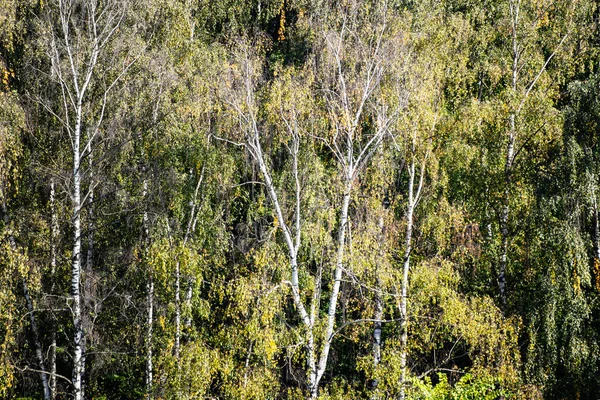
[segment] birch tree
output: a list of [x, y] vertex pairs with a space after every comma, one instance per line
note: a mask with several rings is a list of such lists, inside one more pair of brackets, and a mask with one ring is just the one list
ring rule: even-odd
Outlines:
[[[512, 100], [509, 111], [506, 144], [506, 156], [504, 166], [504, 197], [502, 207], [499, 215], [501, 239], [500, 255], [498, 267], [498, 284], [501, 304], [505, 308], [507, 303], [506, 288], [506, 273], [508, 261], [508, 256], [510, 207], [513, 189], [516, 158], [523, 148], [532, 137], [544, 129], [545, 122], [539, 122], [533, 126], [524, 121], [527, 117], [523, 115], [531, 105], [529, 101], [540, 85], [540, 80], [546, 72], [548, 66], [567, 38], [570, 32], [564, 32], [558, 42], [553, 47], [550, 54], [542, 59], [539, 55], [530, 56], [527, 52], [531, 50], [532, 43], [528, 41], [538, 27], [547, 10], [543, 8], [535, 14], [533, 9], [536, 5], [514, 0], [509, 0], [508, 5], [509, 12], [510, 52], [510, 88]], [[517, 144], [517, 138], [521, 138], [521, 145]]]
[[[377, 148], [385, 138], [389, 124], [398, 111], [378, 102], [387, 112], [375, 114], [376, 100], [387, 65], [390, 50], [387, 23], [387, 11], [384, 4], [362, 21], [357, 3], [338, 15], [341, 20], [325, 22], [325, 28], [317, 31], [320, 36], [316, 50], [316, 70], [317, 94], [323, 98], [323, 111], [330, 131], [310, 131], [305, 127], [307, 117], [300, 109], [302, 90], [298, 85], [289, 89], [295, 94], [279, 109], [289, 154], [293, 191], [291, 205], [287, 210], [282, 199], [290, 195], [280, 191], [273, 179], [273, 170], [264, 147], [266, 126], [259, 113], [259, 89], [264, 75], [262, 66], [247, 42], [234, 54], [229, 71], [230, 87], [222, 91], [224, 101], [240, 129], [241, 141], [221, 138], [226, 141], [243, 147], [258, 166], [279, 227], [282, 232], [289, 262], [289, 280], [285, 281], [290, 288], [298, 318], [301, 322], [306, 358], [306, 387], [312, 399], [318, 396], [319, 384], [326, 370], [335, 331], [340, 289], [346, 262], [347, 233], [351, 199], [357, 180]], [[336, 162], [340, 187], [340, 204], [336, 205], [339, 221], [331, 262], [334, 267], [331, 277], [316, 275], [311, 297], [299, 283], [299, 252], [302, 247], [302, 226], [304, 221], [302, 199], [304, 195], [299, 174], [299, 155], [309, 139], [326, 146]], [[324, 280], [331, 284], [326, 315], [322, 318], [318, 312]], [[367, 126], [370, 117], [373, 122]]]
[[[73, 319], [73, 397], [78, 400], [84, 398], [85, 350], [86, 338], [83, 323], [83, 302], [81, 288], [82, 264], [82, 212], [87, 201], [93, 198], [94, 183], [90, 180], [88, 192], [83, 191], [83, 180], [90, 178], [92, 171], [85, 168], [84, 160], [88, 157], [90, 166], [94, 143], [100, 137], [110, 93], [134, 60], [129, 60], [111, 70], [107, 63], [108, 49], [117, 34], [126, 14], [126, 3], [117, 0], [102, 3], [94, 1], [59, 0], [45, 9], [44, 32], [48, 35], [47, 54], [51, 67], [49, 77], [56, 82], [60, 92], [58, 104], [54, 105], [46, 99], [35, 97], [52, 116], [58, 120], [69, 137], [72, 151], [72, 171], [69, 190], [72, 210], [73, 244], [72, 249], [70, 305]], [[90, 268], [93, 242], [89, 242], [88, 261]]]
[[[402, 258], [402, 277], [400, 290], [398, 294], [398, 307], [400, 322], [400, 388], [399, 399], [404, 400], [406, 396], [406, 384], [408, 376], [407, 359], [409, 314], [408, 309], [410, 281], [411, 259], [413, 248], [413, 235], [417, 207], [422, 198], [425, 181], [432, 151], [434, 151], [436, 131], [442, 112], [443, 63], [423, 50], [422, 54], [417, 53], [414, 57], [422, 57], [420, 61], [412, 60], [410, 72], [402, 75], [410, 82], [398, 90], [408, 91], [408, 104], [407, 111], [399, 120], [393, 134], [395, 148], [402, 158], [405, 166], [407, 178], [403, 195], [405, 199], [405, 217], [404, 246]], [[418, 47], [420, 41], [425, 39], [415, 39], [414, 47]]]

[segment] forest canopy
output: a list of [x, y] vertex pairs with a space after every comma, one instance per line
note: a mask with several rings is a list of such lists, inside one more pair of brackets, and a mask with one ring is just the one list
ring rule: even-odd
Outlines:
[[507, 399], [596, 399], [600, 390], [600, 166], [600, 66], [600, 1], [594, 0], [0, 0], [0, 398], [83, 399], [414, 399], [432, 400]]

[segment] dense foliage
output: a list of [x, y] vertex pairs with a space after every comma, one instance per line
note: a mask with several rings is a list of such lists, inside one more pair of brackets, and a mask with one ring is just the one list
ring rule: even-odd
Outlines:
[[0, 0], [0, 398], [181, 399], [596, 399], [600, 390], [600, 146], [600, 5], [597, 0], [249, 0]]

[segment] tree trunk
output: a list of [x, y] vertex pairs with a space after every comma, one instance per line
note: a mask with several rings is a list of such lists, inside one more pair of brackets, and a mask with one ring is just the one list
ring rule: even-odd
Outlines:
[[[501, 242], [501, 250], [498, 274], [498, 284], [499, 288], [501, 305], [503, 309], [506, 307], [507, 300], [506, 291], [506, 274], [508, 255], [509, 226], [510, 206], [512, 179], [515, 148], [516, 132], [516, 120], [518, 112], [523, 103], [524, 99], [520, 106], [512, 111], [509, 116], [509, 122], [506, 159], [505, 164], [505, 185], [504, 202], [501, 213], [500, 220]], [[519, 22], [520, 3], [516, 3], [512, 0], [509, 5], [511, 14], [512, 55], [511, 84], [512, 91], [516, 96], [519, 68], [520, 52], [517, 33]]]
[[[412, 240], [412, 230], [413, 208], [413, 204], [409, 204], [407, 212], [407, 220], [405, 249], [403, 267], [403, 277], [401, 289], [400, 315], [401, 319], [401, 345], [400, 366], [401, 370], [400, 383], [400, 394], [399, 399], [404, 400], [405, 396], [406, 376], [408, 333], [407, 298], [408, 294], [408, 282], [410, 263], [410, 259]], [[412, 186], [412, 177], [410, 185]]]
[[383, 302], [381, 294], [381, 281], [378, 276], [376, 279], [377, 289], [375, 295], [375, 309], [374, 318], [375, 320], [373, 334], [373, 338], [374, 342], [373, 347], [373, 365], [376, 369], [381, 360], [382, 328], [382, 322], [381, 322], [383, 315]]
[[[25, 279], [23, 278], [22, 285], [23, 283], [23, 290], [29, 314], [36, 357], [40, 371], [45, 371], [44, 362], [41, 344], [39, 338], [39, 333], [35, 318], [35, 312]], [[52, 396], [48, 380], [47, 372], [40, 372], [40, 376], [42, 383], [44, 400], [50, 400]]]
[[311, 311], [311, 315], [309, 316], [300, 296], [298, 272], [297, 256], [301, 241], [300, 210], [300, 188], [297, 170], [297, 155], [299, 143], [294, 143], [293, 162], [293, 171], [296, 182], [296, 197], [295, 212], [296, 220], [295, 225], [296, 235], [292, 238], [292, 233], [285, 221], [278, 197], [262, 152], [258, 131], [255, 130], [252, 139], [248, 142], [253, 150], [253, 156], [259, 167], [264, 179], [268, 194], [271, 200], [287, 245], [291, 272], [291, 282], [292, 296], [300, 318], [306, 330], [307, 379], [307, 387], [310, 394], [311, 398], [316, 398], [318, 391], [318, 383], [319, 379], [316, 361], [316, 351], [313, 332], [315, 313], [313, 308]]
[[336, 268], [334, 272], [334, 282], [330, 299], [327, 317], [327, 324], [325, 332], [323, 336], [323, 348], [321, 352], [319, 362], [316, 379], [314, 386], [314, 390], [311, 394], [314, 399], [318, 396], [318, 389], [319, 383], [325, 371], [327, 365], [328, 357], [333, 336], [337, 306], [337, 302], [343, 273], [343, 261], [345, 250], [345, 241], [348, 218], [348, 213], [350, 201], [352, 185], [352, 173], [348, 172], [344, 193], [343, 201], [340, 216], [340, 223], [338, 237], [336, 263]]
[[[50, 291], [53, 296], [55, 289], [57, 259], [56, 252], [56, 244], [59, 232], [58, 231], [58, 218], [56, 213], [55, 194], [55, 185], [54, 178], [51, 178], [50, 185], [50, 198], [51, 220], [51, 286]], [[55, 322], [55, 318], [53, 315], [51, 330], [50, 362], [50, 370], [49, 383], [52, 399], [54, 399], [56, 395], [56, 348], [57, 344], [56, 339], [56, 331], [57, 327]]]
[[[146, 394], [146, 398], [149, 400], [153, 397], [153, 330], [154, 292], [153, 271], [149, 268], [148, 272], [147, 293], [147, 309], [146, 332], [146, 372], [145, 376]], [[147, 208], [147, 205], [143, 214], [144, 248], [145, 259], [147, 260], [148, 248], [150, 244], [149, 223]], [[146, 201], [148, 194], [148, 187], [147, 180], [144, 178], [143, 185], [143, 197]]]
[[84, 333], [81, 316], [81, 295], [80, 290], [81, 268], [81, 184], [80, 161], [81, 119], [82, 106], [80, 100], [77, 106], [76, 123], [73, 135], [73, 190], [72, 194], [73, 204], [73, 220], [74, 236], [72, 260], [71, 283], [72, 313], [73, 313], [74, 331], [73, 370], [72, 380], [75, 400], [83, 400], [84, 351]]
[[147, 320], [146, 343], [146, 380], [145, 378], [147, 396], [145, 397], [149, 400], [153, 397], [153, 344], [153, 313], [154, 291], [154, 283], [151, 275], [147, 284]]
[[511, 112], [510, 119], [510, 126], [507, 150], [507, 154], [505, 168], [505, 185], [504, 202], [501, 215], [500, 225], [502, 238], [500, 259], [498, 275], [498, 282], [501, 302], [503, 309], [506, 305], [506, 274], [508, 247], [509, 232], [508, 227], [509, 222], [510, 200], [511, 196], [510, 191], [512, 183], [513, 165], [515, 138], [515, 114]]
[[[195, 189], [193, 198], [190, 202], [190, 214], [184, 239], [183, 246], [185, 247], [188, 241], [192, 236], [195, 231], [198, 215], [198, 195], [203, 182], [205, 167], [203, 164]], [[185, 306], [186, 313], [184, 325], [187, 329], [190, 329], [192, 325], [192, 319], [191, 312], [193, 293], [195, 284], [195, 280], [193, 276], [187, 276], [186, 281]]]
[[428, 152], [421, 164], [419, 182], [415, 193], [415, 168], [416, 164], [414, 152], [414, 143], [413, 146], [413, 153], [411, 163], [409, 169], [408, 196], [408, 203], [406, 219], [407, 223], [406, 227], [405, 248], [403, 266], [403, 276], [401, 290], [400, 310], [401, 324], [401, 343], [400, 366], [401, 370], [400, 381], [400, 391], [399, 400], [405, 400], [406, 396], [407, 360], [408, 332], [408, 316], [407, 309], [409, 281], [410, 259], [412, 247], [413, 222], [415, 209], [420, 199], [424, 178]]
[[[86, 339], [92, 337], [92, 325], [91, 321], [92, 315], [92, 306], [91, 302], [94, 297], [95, 283], [93, 267], [94, 247], [95, 224], [94, 217], [94, 185], [93, 160], [92, 141], [90, 140], [87, 146], [87, 153], [89, 169], [88, 175], [89, 179], [89, 187], [87, 195], [87, 215], [88, 219], [87, 224], [88, 231], [87, 236], [87, 247], [85, 267], [83, 278], [83, 283], [84, 291], [82, 295], [82, 300], [83, 304], [82, 311], [82, 326], [84, 333], [82, 339], [82, 346], [83, 350], [82, 363], [85, 367], [87, 348], [88, 344]], [[85, 386], [82, 384], [82, 398], [85, 398]]]
[[[184, 323], [185, 328], [189, 330], [192, 326], [192, 317], [191, 312], [193, 292], [195, 281], [192, 277], [188, 277], [186, 285], [185, 302], [186, 315]], [[187, 343], [187, 338], [186, 341]]]
[[[375, 280], [376, 284], [375, 297], [375, 304], [373, 336], [373, 371], [375, 373], [381, 360], [382, 328], [383, 309], [382, 284], [377, 266], [375, 269]], [[380, 216], [379, 223], [380, 233], [379, 235], [380, 251], [379, 255], [382, 259], [385, 255], [383, 250], [384, 244], [384, 221], [383, 216]], [[371, 389], [375, 390], [378, 385], [378, 381], [376, 378], [372, 378], [370, 384]], [[379, 397], [377, 393], [374, 393], [371, 397], [372, 400], [377, 400]]]
[[177, 261], [175, 271], [175, 324], [176, 330], [175, 334], [174, 355], [176, 360], [178, 371], [180, 368], [180, 349], [181, 327], [181, 306], [180, 283], [181, 279], [180, 272], [180, 263], [181, 262]]

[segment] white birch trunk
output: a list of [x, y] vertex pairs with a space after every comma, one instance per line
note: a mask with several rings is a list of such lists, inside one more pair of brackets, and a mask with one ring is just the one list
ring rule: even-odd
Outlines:
[[[51, 294], [54, 294], [55, 289], [56, 269], [57, 264], [56, 245], [58, 237], [58, 218], [56, 213], [55, 194], [55, 185], [54, 178], [51, 178], [50, 185], [50, 198], [51, 220], [51, 278], [52, 282], [51, 287]], [[56, 324], [54, 318], [51, 330], [50, 363], [50, 372], [49, 383], [52, 399], [54, 399], [56, 395], [56, 348], [57, 344], [56, 339]]]
[[401, 343], [400, 366], [401, 371], [400, 378], [400, 389], [399, 400], [405, 400], [406, 396], [407, 366], [408, 330], [408, 299], [410, 259], [412, 248], [412, 240], [414, 220], [414, 212], [421, 196], [428, 154], [427, 152], [421, 164], [419, 180], [415, 191], [416, 162], [414, 153], [415, 149], [413, 144], [413, 153], [409, 169], [408, 196], [408, 202], [406, 218], [405, 249], [403, 261], [403, 276], [401, 290], [400, 309], [401, 325]]
[[401, 343], [400, 366], [401, 371], [400, 380], [400, 391], [399, 400], [405, 400], [405, 391], [407, 372], [407, 355], [408, 333], [408, 321], [407, 308], [410, 260], [412, 241], [413, 207], [414, 209], [413, 198], [414, 172], [414, 160], [410, 167], [412, 171], [409, 178], [409, 201], [406, 218], [406, 226], [405, 249], [403, 260], [403, 276], [401, 288], [400, 310], [401, 324], [400, 322], [401, 332]]
[[89, 174], [89, 188], [87, 205], [88, 211], [88, 245], [86, 261], [86, 273], [89, 277], [93, 272], [93, 263], [94, 241], [95, 224], [94, 217], [94, 185], [93, 162], [93, 152], [91, 148], [91, 141], [88, 146], [88, 150]]
[[[188, 241], [192, 236], [195, 231], [198, 215], [198, 195], [203, 182], [205, 168], [203, 164], [201, 171], [200, 176], [197, 182], [193, 198], [190, 202], [190, 214], [184, 239], [183, 246], [185, 247]], [[190, 329], [192, 325], [191, 306], [192, 304], [193, 292], [195, 284], [195, 280], [193, 276], [187, 276], [186, 283], [185, 303], [186, 315], [184, 325], [186, 328]]]
[[340, 287], [343, 273], [343, 265], [345, 250], [345, 240], [348, 218], [348, 214], [352, 185], [352, 173], [350, 170], [347, 174], [347, 179], [344, 192], [342, 207], [340, 214], [340, 225], [338, 234], [336, 263], [336, 267], [334, 273], [334, 281], [328, 309], [326, 330], [323, 336], [323, 347], [321, 351], [317, 373], [316, 380], [311, 390], [311, 397], [315, 399], [318, 397], [318, 391], [319, 383], [326, 369], [329, 353], [333, 337], [333, 333]]
[[146, 325], [147, 323], [146, 340], [146, 375], [145, 379], [146, 389], [146, 398], [149, 400], [153, 398], [153, 314], [154, 292], [154, 284], [152, 276], [150, 276], [147, 285], [147, 318]]
[[72, 196], [73, 208], [73, 226], [74, 230], [71, 275], [71, 288], [72, 310], [74, 327], [73, 374], [72, 379], [74, 391], [73, 395], [75, 400], [83, 400], [83, 376], [85, 371], [84, 362], [84, 334], [82, 322], [80, 282], [81, 278], [81, 183], [80, 160], [81, 118], [82, 109], [81, 100], [79, 100], [77, 105], [76, 114], [76, 121], [75, 128], [73, 132], [73, 188]]
[[293, 159], [293, 172], [296, 184], [295, 187], [296, 193], [295, 216], [295, 235], [292, 237], [292, 232], [285, 221], [275, 187], [272, 181], [271, 175], [264, 158], [258, 130], [256, 129], [256, 125], [254, 122], [252, 136], [248, 144], [263, 176], [269, 197], [273, 203], [273, 206], [287, 245], [291, 272], [291, 287], [293, 300], [305, 329], [306, 341], [307, 370], [308, 380], [307, 385], [310, 393], [317, 392], [319, 378], [316, 360], [316, 352], [313, 329], [314, 325], [315, 313], [311, 309], [311, 316], [307, 313], [306, 308], [300, 296], [297, 256], [301, 244], [300, 201], [300, 186], [298, 176], [297, 154], [299, 147], [299, 137], [295, 136], [294, 150], [292, 151]]
[[[317, 398], [319, 383], [325, 371], [334, 334], [337, 306], [343, 270], [347, 224], [352, 185], [358, 171], [364, 166], [384, 137], [389, 120], [377, 128], [377, 133], [361, 143], [360, 150], [355, 154], [356, 137], [359, 131], [358, 127], [367, 101], [379, 84], [383, 71], [378, 60], [383, 31], [378, 36], [375, 48], [371, 49], [373, 58], [368, 66], [368, 75], [361, 86], [362, 94], [355, 105], [350, 101], [346, 90], [340, 53], [344, 36], [344, 28], [335, 44], [328, 41], [338, 65], [337, 71], [342, 93], [331, 101], [339, 102], [342, 109], [338, 118], [333, 118], [336, 125], [336, 132], [343, 132], [341, 136], [336, 135], [328, 145], [335, 155], [343, 172], [344, 191], [340, 214], [340, 223], [337, 241], [337, 250], [331, 295], [325, 323], [325, 330], [317, 340], [314, 329], [318, 316], [318, 304], [320, 300], [320, 276], [315, 278], [316, 283], [309, 314], [300, 294], [299, 279], [298, 253], [301, 245], [300, 184], [298, 176], [298, 154], [300, 139], [297, 117], [292, 109], [292, 118], [288, 119], [283, 109], [281, 115], [292, 140], [292, 146], [288, 147], [290, 154], [293, 158], [292, 171], [295, 182], [295, 222], [287, 224], [269, 168], [265, 159], [260, 141], [260, 131], [256, 117], [254, 98], [255, 96], [257, 71], [249, 48], [244, 47], [240, 53], [243, 76], [239, 86], [241, 91], [227, 92], [226, 102], [239, 118], [240, 125], [245, 135], [244, 143], [236, 143], [226, 139], [221, 139], [231, 144], [244, 146], [257, 164], [264, 179], [266, 191], [271, 201], [287, 247], [291, 279], [286, 283], [290, 284], [294, 304], [304, 329], [304, 341], [307, 363], [307, 388], [311, 398]], [[342, 156], [340, 148], [346, 153]]]
[[[373, 336], [373, 371], [376, 371], [381, 360], [382, 330], [383, 306], [382, 289], [382, 284], [377, 266], [375, 268], [375, 281], [376, 285], [375, 294], [375, 306]], [[385, 255], [383, 250], [384, 246], [384, 220], [383, 216], [380, 216], [379, 223], [380, 233], [379, 237], [380, 249], [379, 255], [382, 260]], [[374, 378], [370, 381], [371, 389], [375, 390], [378, 385], [378, 380]], [[377, 393], [374, 393], [371, 397], [372, 400], [376, 400], [380, 398]]]
[[507, 148], [507, 154], [505, 168], [505, 185], [504, 202], [501, 214], [500, 224], [501, 238], [501, 252], [498, 275], [498, 282], [501, 302], [503, 309], [506, 305], [506, 273], [508, 249], [509, 229], [508, 231], [509, 221], [510, 205], [514, 155], [515, 135], [515, 113], [510, 114], [510, 129]]
[[[82, 150], [91, 149], [91, 144], [102, 123], [109, 93], [117, 82], [134, 62], [124, 65], [123, 69], [101, 94], [100, 110], [93, 127], [88, 133], [85, 144], [82, 129], [84, 102], [89, 103], [86, 95], [98, 63], [99, 56], [111, 37], [116, 33], [125, 13], [125, 4], [117, 1], [98, 2], [58, 0], [58, 21], [53, 20], [51, 15], [47, 23], [51, 36], [51, 76], [56, 78], [61, 88], [63, 118], [46, 105], [46, 109], [63, 124], [70, 137], [73, 153], [72, 188], [70, 193], [72, 202], [73, 246], [71, 272], [71, 299], [70, 303], [73, 320], [73, 369], [72, 374], [73, 396], [74, 400], [84, 400], [85, 348], [85, 335], [82, 315], [81, 272], [82, 265], [81, 230], [81, 214], [83, 202], [81, 194], [82, 177], [81, 164]], [[89, 249], [93, 250], [93, 241]]]
[[[148, 281], [146, 286], [147, 290], [146, 331], [146, 336], [145, 340], [146, 348], [146, 372], [145, 376], [146, 394], [146, 399], [151, 400], [153, 397], [153, 328], [154, 292], [153, 271], [149, 269], [148, 272]], [[144, 246], [144, 253], [147, 255], [150, 242], [149, 225], [147, 206], [143, 214]], [[143, 197], [146, 201], [148, 194], [148, 187], [147, 180], [144, 178], [143, 185]]]
[[187, 285], [186, 289], [185, 298], [186, 312], [187, 312], [184, 323], [185, 328], [191, 329], [192, 325], [191, 304], [192, 304], [193, 292], [195, 284], [195, 280], [191, 277], [187, 277]]
[[178, 371], [181, 367], [180, 362], [180, 352], [181, 330], [181, 284], [180, 263], [181, 262], [177, 261], [175, 271], [175, 328], [176, 326], [174, 349], [174, 357], [175, 355]]
[[550, 62], [556, 53], [568, 36], [568, 33], [563, 36], [561, 40], [542, 66], [533, 80], [525, 89], [521, 96], [519, 90], [518, 84], [519, 78], [519, 72], [523, 65], [521, 58], [523, 46], [519, 44], [518, 32], [520, 20], [520, 1], [510, 0], [509, 5], [511, 20], [512, 59], [511, 74], [511, 88], [514, 95], [520, 96], [520, 102], [510, 111], [507, 144], [507, 150], [505, 168], [505, 185], [504, 202], [502, 209], [500, 218], [501, 242], [501, 251], [499, 263], [498, 277], [501, 305], [505, 309], [507, 301], [506, 286], [506, 272], [508, 260], [508, 251], [510, 212], [511, 188], [512, 190], [515, 158], [515, 145], [517, 133], [517, 119], [527, 100], [529, 95]]
[[[499, 288], [501, 305], [504, 309], [506, 305], [506, 273], [508, 250], [508, 244], [509, 234], [508, 230], [509, 220], [511, 191], [515, 145], [516, 133], [516, 111], [512, 111], [509, 116], [509, 126], [507, 144], [507, 151], [505, 165], [505, 182], [504, 205], [503, 203], [500, 219], [501, 243], [501, 250], [498, 274], [498, 284]], [[512, 54], [511, 87], [512, 91], [516, 94], [517, 90], [520, 51], [519, 50], [517, 33], [519, 20], [519, 5], [511, 1], [510, 5], [512, 28]]]
[[[86, 204], [88, 221], [87, 222], [88, 231], [87, 240], [87, 248], [84, 274], [82, 275], [84, 291], [81, 295], [82, 299], [82, 327], [83, 331], [82, 342], [82, 364], [85, 368], [87, 348], [88, 345], [87, 340], [91, 335], [91, 329], [92, 325], [90, 322], [92, 306], [91, 301], [92, 301], [95, 282], [93, 276], [94, 236], [95, 232], [94, 209], [94, 183], [92, 142], [90, 138], [87, 147], [87, 153], [89, 169], [88, 175], [89, 179], [89, 188], [87, 194], [87, 200]], [[85, 385], [82, 385], [82, 398], [85, 398]]]

